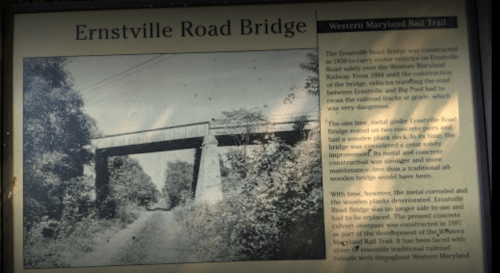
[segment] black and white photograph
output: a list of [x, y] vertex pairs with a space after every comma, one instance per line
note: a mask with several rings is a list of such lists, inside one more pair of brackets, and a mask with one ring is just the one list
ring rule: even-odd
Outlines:
[[23, 227], [24, 269], [207, 262], [326, 259], [319, 112], [318, 54], [316, 49], [129, 55], [81, 56], [23, 58]]

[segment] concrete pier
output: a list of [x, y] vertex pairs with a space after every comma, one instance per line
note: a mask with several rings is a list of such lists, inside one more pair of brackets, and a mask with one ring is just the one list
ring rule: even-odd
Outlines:
[[205, 202], [210, 203], [214, 203], [222, 199], [222, 185], [221, 180], [220, 165], [217, 147], [219, 143], [213, 135], [208, 135], [204, 137], [204, 141], [202, 147], [202, 151], [195, 198], [195, 203], [201, 203]]

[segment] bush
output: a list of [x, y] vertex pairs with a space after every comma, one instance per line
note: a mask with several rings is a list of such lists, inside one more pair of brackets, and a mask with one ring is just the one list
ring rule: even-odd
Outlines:
[[43, 221], [33, 226], [30, 230], [24, 229], [24, 264], [25, 268], [42, 268], [65, 267], [70, 266], [71, 262], [85, 254], [93, 250], [93, 245], [91, 240], [92, 236], [89, 232], [96, 220], [89, 218], [85, 219], [73, 226], [67, 223], [54, 220]]
[[174, 210], [175, 217], [187, 232], [197, 249], [197, 256], [200, 261], [301, 259], [325, 258], [322, 176], [321, 167], [321, 152], [318, 131], [312, 131], [307, 140], [299, 142], [294, 148], [271, 136], [268, 144], [259, 144], [251, 154], [246, 156], [245, 166], [240, 166], [244, 157], [237, 155], [235, 149], [227, 158], [236, 160], [229, 163], [234, 171], [238, 172], [240, 167], [246, 170], [245, 176], [240, 179], [241, 189], [224, 191], [224, 199], [213, 205], [203, 204], [188, 205]]
[[167, 167], [165, 173], [164, 192], [166, 192], [169, 198], [170, 202], [170, 207], [176, 207], [182, 203], [186, 203], [192, 196], [193, 191], [192, 189], [192, 185], [194, 170], [194, 164], [178, 160], [179, 161], [173, 162], [168, 162]]
[[116, 218], [120, 220], [124, 225], [132, 223], [137, 219], [138, 219], [140, 215], [140, 210], [139, 208], [136, 204], [128, 203], [117, 207], [117, 216]]
[[206, 204], [192, 204], [181, 207], [178, 207], [173, 210], [175, 218], [179, 224], [183, 227], [189, 240], [189, 244], [196, 247], [196, 252], [193, 257], [197, 261], [236, 261], [246, 259], [241, 254], [242, 247], [236, 242], [237, 232], [236, 226], [237, 222], [237, 217], [232, 206], [234, 200], [224, 200], [212, 205]]
[[63, 183], [65, 188], [63, 202], [62, 202], [64, 206], [62, 216], [63, 221], [67, 221], [73, 224], [78, 222], [92, 214], [95, 214], [95, 186], [94, 188], [95, 178], [88, 176], [80, 176]]
[[[24, 266], [26, 269], [33, 268], [42, 268], [71, 267], [73, 263], [94, 250], [98, 243], [106, 240], [112, 237], [118, 231], [126, 227], [126, 223], [119, 219], [100, 219], [94, 214], [82, 219], [78, 222], [71, 225], [67, 222], [63, 222], [54, 220], [46, 220], [36, 224], [29, 230], [24, 227]], [[129, 215], [126, 219], [132, 219]]]

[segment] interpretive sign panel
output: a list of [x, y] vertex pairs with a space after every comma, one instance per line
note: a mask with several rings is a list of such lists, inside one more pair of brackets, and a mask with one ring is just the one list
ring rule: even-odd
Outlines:
[[13, 90], [14, 175], [18, 182], [13, 190], [14, 214], [15, 272], [50, 272], [55, 269], [71, 272], [143, 271], [154, 272], [404, 272], [485, 272], [479, 175], [478, 171], [472, 84], [465, 3], [461, 1], [326, 3], [282, 5], [79, 11], [14, 15]]

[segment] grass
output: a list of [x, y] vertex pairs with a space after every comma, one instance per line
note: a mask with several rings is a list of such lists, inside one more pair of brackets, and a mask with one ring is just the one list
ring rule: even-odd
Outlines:
[[[139, 208], [135, 206], [128, 206], [123, 209], [121, 216], [115, 219], [98, 219], [94, 217], [85, 218], [81, 221], [73, 224], [51, 220], [39, 223], [29, 230], [24, 232], [24, 269], [30, 269], [55, 268], [62, 268], [69, 267], [77, 260], [95, 250], [97, 245], [101, 242], [109, 240], [112, 236], [134, 221], [139, 215]], [[49, 229], [54, 230], [54, 236], [44, 236], [44, 230]]]

